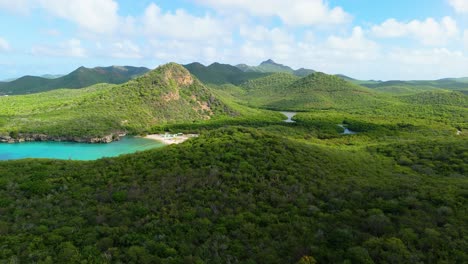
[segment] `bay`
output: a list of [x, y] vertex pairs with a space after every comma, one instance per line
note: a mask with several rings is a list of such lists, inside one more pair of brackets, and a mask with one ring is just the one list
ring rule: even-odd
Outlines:
[[105, 144], [73, 143], [75, 142], [28, 142], [8, 144], [4, 143], [0, 144], [0, 160], [12, 160], [28, 158], [44, 158], [55, 159], [78, 160], [94, 160], [105, 157], [112, 157], [160, 147], [165, 146], [165, 145], [158, 141], [139, 137], [123, 137], [121, 140]]

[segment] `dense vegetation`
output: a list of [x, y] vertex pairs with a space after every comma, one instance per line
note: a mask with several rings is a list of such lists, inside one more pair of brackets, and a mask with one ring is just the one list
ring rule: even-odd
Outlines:
[[[468, 95], [462, 92], [446, 90], [438, 88], [420, 89], [411, 86], [405, 87], [403, 91], [388, 90], [384, 93], [380, 92], [377, 88], [371, 89], [352, 83], [356, 80], [342, 76], [334, 76], [321, 73], [314, 73], [302, 78], [286, 73], [278, 73], [248, 81], [239, 86], [230, 85], [212, 86], [218, 93], [236, 102], [254, 107], [266, 108], [278, 110], [288, 110], [305, 111], [304, 115], [319, 119], [325, 116], [329, 123], [328, 127], [333, 127], [328, 131], [336, 131], [335, 125], [351, 118], [353, 122], [352, 126], [357, 129], [357, 123], [362, 122], [370, 125], [382, 122], [394, 127], [393, 130], [398, 130], [407, 123], [419, 127], [410, 133], [420, 133], [421, 129], [427, 131], [451, 131], [450, 134], [454, 134], [458, 130], [468, 129]], [[295, 118], [301, 119], [302, 114]]]
[[49, 135], [88, 136], [100, 136], [112, 133], [128, 132], [135, 133], [147, 131], [152, 125], [179, 122], [190, 122], [219, 117], [235, 116], [239, 114], [216, 98], [212, 92], [192, 76], [182, 66], [175, 64], [167, 64], [143, 76], [121, 85], [96, 85], [88, 88], [76, 90], [59, 90], [24, 96], [0, 97], [0, 115], [3, 117], [0, 122], [0, 132], [7, 134], [12, 132], [27, 133], [41, 133]]
[[[467, 203], [468, 183], [466, 176], [466, 140], [455, 144], [441, 142], [404, 148], [401, 152], [411, 151], [411, 163], [433, 167], [433, 171], [407, 168], [410, 164], [400, 161], [399, 153], [393, 153], [390, 146], [372, 151], [373, 155], [363, 152], [336, 150], [299, 143], [251, 129], [231, 128], [213, 131], [180, 145], [121, 157], [90, 162], [75, 162], [30, 160], [0, 163], [0, 245], [0, 258], [8, 262], [73, 263], [85, 261], [89, 263], [121, 262], [128, 263], [295, 263], [315, 260], [319, 263], [465, 263], [467, 259], [468, 231]], [[435, 143], [446, 158], [428, 159], [426, 152], [432, 152]], [[438, 174], [439, 170], [446, 171], [447, 165], [453, 173]]]
[[452, 91], [431, 91], [427, 92], [422, 92], [412, 95], [401, 97], [405, 102], [412, 103], [420, 104], [437, 105], [450, 105], [464, 107], [468, 106], [468, 96], [460, 92]]
[[62, 88], [81, 88], [100, 83], [120, 84], [126, 82], [149, 71], [149, 69], [142, 67], [136, 67], [126, 66], [122, 67], [118, 66], [112, 66], [110, 67], [98, 67], [90, 69], [90, 68], [81, 67], [67, 75], [51, 79], [52, 78], [29, 76], [25, 76], [10, 82], [0, 82], [0, 95], [13, 95], [37, 93]]
[[[396, 89], [385, 86], [370, 89], [359, 85], [379, 82], [362, 82], [348, 77], [314, 73], [302, 78], [289, 73], [244, 72], [232, 66], [216, 64], [206, 67], [200, 64], [185, 65], [193, 74], [210, 83], [205, 86], [178, 64], [168, 64], [123, 85], [102, 84], [82, 89], [52, 91], [33, 95], [0, 97], [0, 131], [14, 135], [27, 132], [52, 134], [95, 135], [123, 131], [137, 133], [170, 131], [201, 134], [182, 144], [119, 157], [87, 162], [30, 159], [0, 163], [0, 263], [352, 263], [468, 263], [468, 112], [467, 95], [461, 87], [451, 91], [432, 86], [428, 89], [411, 85]], [[263, 109], [302, 111], [294, 117], [295, 123], [284, 123], [281, 113]], [[339, 124], [357, 133], [345, 136]]]
[[[229, 89], [229, 92], [232, 97], [237, 98], [238, 102], [248, 104], [249, 106], [280, 110], [292, 110], [305, 111], [313, 109], [348, 109], [365, 106], [372, 107], [377, 104], [381, 105], [385, 104], [386, 96], [378, 94], [371, 90], [348, 82], [338, 77], [317, 72], [301, 78], [285, 73], [278, 73], [268, 76], [251, 80], [241, 85], [239, 89]], [[226, 90], [224, 85], [217, 90]]]

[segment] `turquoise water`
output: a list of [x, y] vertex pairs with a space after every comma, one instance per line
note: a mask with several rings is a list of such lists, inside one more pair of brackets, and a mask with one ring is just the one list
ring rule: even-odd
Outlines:
[[0, 160], [10, 160], [28, 158], [43, 158], [81, 160], [95, 160], [104, 157], [114, 157], [123, 154], [133, 153], [137, 151], [141, 151], [164, 146], [163, 144], [155, 140], [136, 137], [124, 137], [119, 141], [106, 144], [93, 144], [66, 142], [30, 142], [9, 144], [5, 143], [0, 143]]

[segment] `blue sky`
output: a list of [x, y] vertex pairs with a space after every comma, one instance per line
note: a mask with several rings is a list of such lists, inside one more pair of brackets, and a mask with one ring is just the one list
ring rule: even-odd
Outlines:
[[176, 0], [167, 1], [155, 0], [14, 0], [0, 0], [0, 80], [26, 75], [65, 74], [81, 66], [90, 67], [116, 65], [146, 66], [152, 68], [168, 62], [188, 63], [196, 61], [206, 64], [217, 62], [233, 64], [244, 63], [255, 65], [269, 58], [295, 68], [303, 67], [334, 74], [339, 73], [362, 79], [431, 79], [468, 76], [468, 0], [417, 0], [413, 1], [337, 0]]

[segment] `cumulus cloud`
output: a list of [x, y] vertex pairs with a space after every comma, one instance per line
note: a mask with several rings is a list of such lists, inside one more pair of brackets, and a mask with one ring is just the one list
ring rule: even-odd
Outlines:
[[[368, 39], [363, 29], [359, 27], [355, 27], [351, 33], [344, 36], [340, 35], [334, 35], [330, 36], [324, 40], [317, 39], [311, 32], [305, 32], [301, 35], [297, 35], [287, 34], [286, 30], [278, 28], [269, 29], [251, 27], [250, 32], [246, 26], [243, 33], [246, 35], [245, 40], [238, 49], [233, 49], [236, 56], [228, 57], [231, 63], [240, 63], [257, 64], [266, 59], [271, 58], [276, 61], [297, 68], [304, 67], [326, 72], [331, 73], [346, 73], [357, 77], [361, 77], [378, 66], [378, 61], [381, 57], [381, 50], [378, 44]], [[277, 35], [286, 34], [281, 38], [273, 41], [271, 35], [275, 32], [284, 32]], [[246, 37], [253, 32], [261, 33], [260, 38], [254, 37], [248, 38]]]
[[229, 61], [228, 55], [231, 51], [230, 47], [223, 46], [216, 42], [201, 42], [191, 41], [169, 40], [154, 39], [150, 41], [150, 48], [147, 56], [163, 62], [167, 62], [172, 61], [180, 63], [189, 63], [197, 61], [202, 63], [225, 62]]
[[0, 38], [0, 52], [2, 52], [10, 50], [10, 46], [9, 42], [2, 38]]
[[270, 29], [266, 27], [260, 25], [252, 27], [253, 26], [241, 25], [239, 32], [240, 36], [251, 41], [267, 41], [275, 43], [280, 43], [291, 42], [295, 40], [292, 34], [285, 30], [277, 27]]
[[342, 53], [347, 56], [351, 56], [355, 59], [363, 60], [374, 58], [378, 56], [379, 48], [377, 43], [366, 38], [363, 29], [360, 27], [355, 27], [350, 37], [341, 37], [333, 36], [329, 37], [326, 46], [330, 49]]
[[38, 56], [43, 56], [64, 57], [86, 57], [87, 53], [86, 49], [82, 47], [80, 40], [76, 39], [71, 39], [56, 45], [38, 45], [34, 46], [31, 50], [31, 54]]
[[446, 44], [449, 39], [452, 38], [457, 37], [459, 33], [457, 23], [453, 18], [446, 16], [439, 22], [432, 18], [428, 18], [423, 21], [417, 20], [413, 20], [407, 23], [401, 22], [394, 19], [389, 19], [379, 25], [373, 26], [371, 30], [375, 36], [383, 38], [394, 38], [411, 36], [425, 45], [436, 46]]
[[468, 13], [468, 0], [448, 0], [449, 3], [454, 9], [457, 13]]
[[118, 24], [119, 18], [117, 13], [118, 5], [114, 0], [102, 0], [98, 1], [92, 0], [69, 0], [65, 1], [61, 0], [38, 0], [41, 7], [48, 11], [50, 14], [75, 23], [81, 27], [92, 32], [99, 33], [107, 33], [115, 31]]
[[153, 37], [168, 37], [183, 40], [197, 40], [211, 38], [224, 37], [228, 35], [226, 28], [223, 27], [222, 21], [219, 21], [207, 15], [203, 17], [194, 16], [181, 9], [176, 10], [174, 13], [168, 12], [163, 12], [160, 7], [153, 3], [151, 3], [146, 9], [143, 16], [143, 24], [145, 29], [145, 33]]
[[326, 1], [322, 0], [292, 0], [288, 1], [280, 0], [258, 0], [254, 1], [246, 0], [196, 0], [200, 3], [224, 12], [231, 12], [235, 10], [249, 13], [250, 15], [266, 17], [278, 17], [286, 24], [296, 26], [318, 25], [341, 24], [350, 20], [351, 16], [340, 7], [330, 7]]
[[111, 33], [117, 29], [119, 23], [118, 8], [118, 3], [114, 0], [66, 0], [68, 1], [58, 0], [0, 0], [0, 10], [5, 10], [25, 14], [30, 13], [32, 10], [39, 9], [45, 10], [49, 14], [56, 17], [73, 22], [85, 30], [96, 33]]
[[[60, 42], [32, 46], [30, 53], [37, 56], [74, 57], [99, 57], [103, 59], [135, 60], [152, 64], [173, 61], [184, 63], [199, 61], [207, 65], [215, 61], [234, 64], [241, 63], [256, 64], [268, 58], [295, 68], [305, 67], [329, 73], [342, 73], [356, 78], [401, 79], [433, 79], [441, 77], [466, 75], [468, 43], [468, 30], [460, 30], [455, 20], [449, 16], [440, 19], [428, 18], [424, 20], [400, 21], [392, 18], [370, 28], [357, 26], [349, 30], [348, 25], [332, 32], [315, 31], [315, 26], [322, 26], [343, 24], [351, 20], [351, 16], [340, 7], [332, 4], [326, 0], [193, 0], [209, 8], [205, 14], [195, 14], [187, 10], [164, 10], [155, 3], [150, 3], [140, 13], [129, 16], [119, 16], [117, 0], [14, 0], [0, 0], [0, 9], [25, 14], [38, 11], [44, 17], [55, 23], [67, 21], [74, 23], [80, 30], [80, 39], [65, 37], [67, 32], [49, 31], [43, 30], [43, 34], [54, 36], [50, 41], [65, 38]], [[411, 48], [403, 49], [384, 43], [384, 38], [414, 38], [419, 42]], [[0, 52], [13, 49], [14, 44], [0, 38]], [[464, 9], [465, 0], [448, 0], [461, 13]], [[93, 46], [97, 38], [103, 43]], [[438, 48], [446, 45], [452, 49]], [[463, 50], [462, 39], [467, 50]]]

